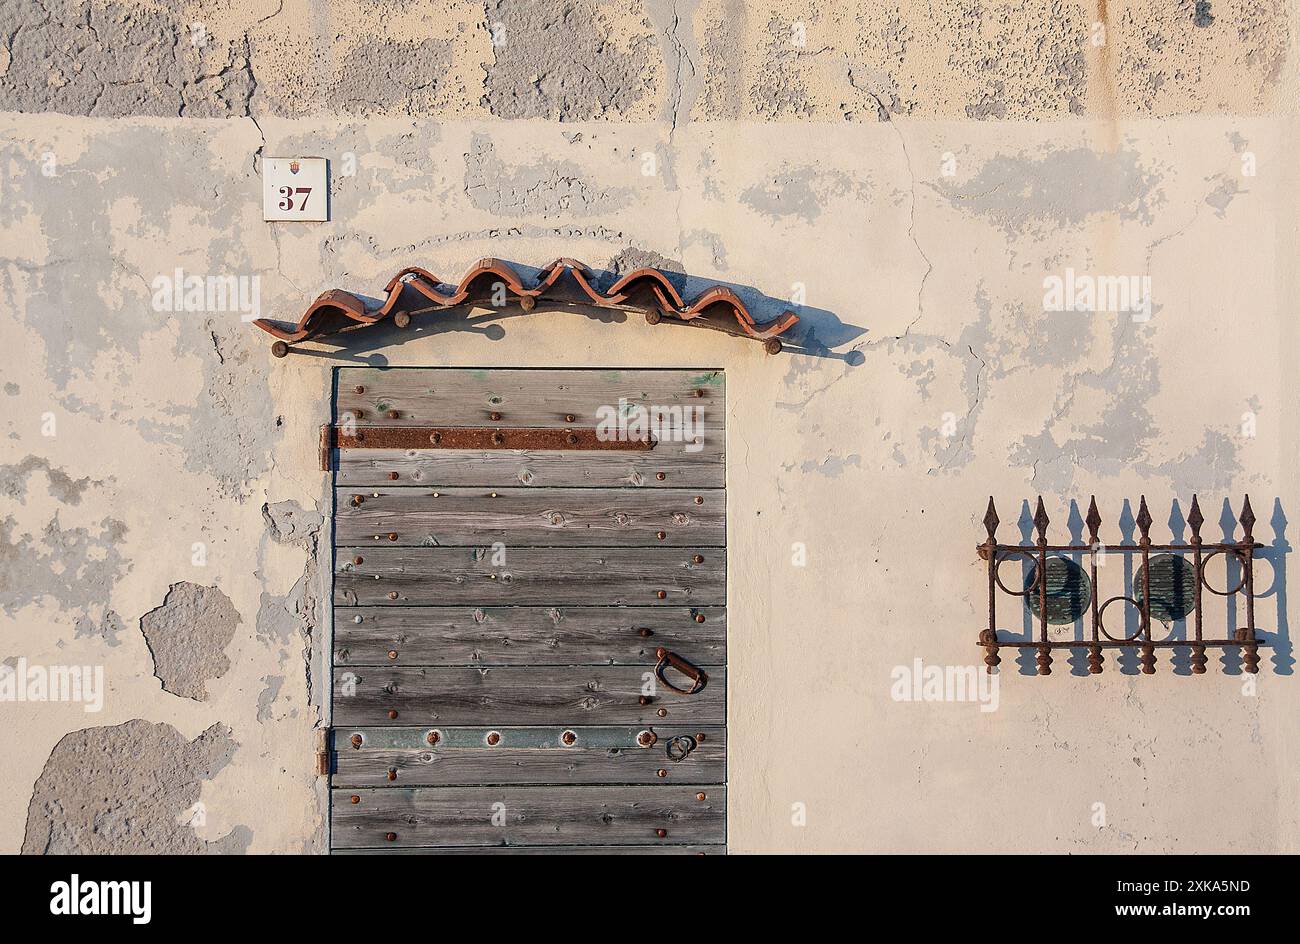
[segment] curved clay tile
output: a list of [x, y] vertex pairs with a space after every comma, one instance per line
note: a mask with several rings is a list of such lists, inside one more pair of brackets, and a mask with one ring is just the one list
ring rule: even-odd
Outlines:
[[[338, 289], [323, 292], [290, 330], [264, 318], [253, 323], [277, 338], [272, 351], [279, 358], [288, 353], [291, 344], [392, 318], [398, 327], [408, 326], [413, 309], [450, 308], [490, 297], [475, 291], [489, 275], [519, 301], [524, 311], [532, 311], [538, 300], [543, 300], [566, 272], [594, 306], [643, 308], [648, 322], [657, 325], [665, 316], [685, 322], [694, 321], [715, 305], [729, 309], [737, 324], [740, 335], [763, 341], [770, 354], [782, 350], [779, 337], [799, 322], [798, 316], [788, 310], [769, 322], [757, 323], [737, 294], [726, 286], [714, 285], [687, 303], [662, 271], [654, 268], [639, 268], [617, 279], [607, 292], [602, 292], [593, 284], [593, 271], [581, 261], [560, 257], [543, 268], [531, 288], [508, 262], [493, 258], [480, 259], [454, 286], [421, 267], [405, 267], [387, 282], [383, 304], [369, 309], [360, 297]], [[419, 297], [419, 305], [402, 305], [402, 298], [407, 288]], [[638, 304], [635, 300], [649, 294], [654, 303]]]

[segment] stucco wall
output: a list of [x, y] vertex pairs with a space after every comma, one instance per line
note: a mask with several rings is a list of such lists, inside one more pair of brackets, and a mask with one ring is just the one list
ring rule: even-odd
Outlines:
[[[327, 418], [331, 368], [343, 364], [725, 367], [728, 388], [730, 840], [732, 850], [1293, 851], [1300, 847], [1297, 708], [1285, 589], [1289, 517], [1296, 513], [1295, 232], [1294, 10], [1282, 3], [785, 4], [724, 2], [623, 4], [302, 2], [37, 4], [4, 0], [0, 25], [0, 664], [102, 665], [107, 690], [101, 712], [73, 703], [0, 703], [0, 851], [319, 851], [324, 846], [323, 785], [311, 772], [329, 638], [326, 477], [316, 469], [316, 427]], [[1123, 502], [1147, 495], [1162, 540], [1176, 499], [1183, 514], [1196, 491], [1217, 538], [1222, 501], [1250, 493], [1271, 564], [1260, 565], [1259, 625], [1275, 643], [1254, 683], [1215, 657], [1206, 676], [1128, 673], [1027, 675], [1005, 651], [996, 712], [969, 703], [896, 701], [895, 666], [977, 664], [986, 597], [979, 521], [994, 494], [1009, 537], [1038, 493], [1063, 537], [1070, 503], [1096, 496], [1111, 533]], [[291, 321], [326, 287], [376, 295], [394, 271], [413, 263], [452, 279], [483, 255], [536, 265], [567, 255], [608, 268], [628, 254], [745, 289], [771, 313], [802, 286], [800, 352], [779, 354], [711, 332], [568, 312], [426, 331], [366, 330], [340, 350], [271, 359], [268, 338], [231, 311], [159, 311], [151, 283], [168, 274], [257, 276], [262, 314]], [[261, 157], [312, 154], [333, 160], [333, 221], [268, 225], [260, 219]], [[1044, 278], [1066, 271], [1151, 277], [1152, 315], [1043, 311]]]

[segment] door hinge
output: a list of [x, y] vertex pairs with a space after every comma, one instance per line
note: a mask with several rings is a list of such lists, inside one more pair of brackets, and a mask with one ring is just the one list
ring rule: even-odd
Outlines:
[[316, 776], [328, 776], [331, 771], [331, 766], [329, 729], [317, 729], [316, 736]]

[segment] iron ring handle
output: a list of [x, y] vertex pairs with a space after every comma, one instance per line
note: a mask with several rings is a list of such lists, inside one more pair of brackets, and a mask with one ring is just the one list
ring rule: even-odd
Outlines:
[[[671, 690], [684, 695], [695, 695], [704, 688], [708, 681], [708, 676], [703, 670], [674, 653], [663, 648], [658, 648], [655, 653], [658, 660], [654, 670], [657, 679]], [[674, 684], [666, 678], [665, 671], [670, 666], [693, 681], [692, 687], [688, 689], [681, 688]]]

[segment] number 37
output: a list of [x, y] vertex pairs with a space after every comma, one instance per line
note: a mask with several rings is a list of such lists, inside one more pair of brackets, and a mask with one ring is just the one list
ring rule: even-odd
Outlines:
[[294, 188], [286, 186], [282, 186], [277, 189], [281, 198], [278, 204], [278, 208], [283, 211], [295, 210], [294, 197], [299, 195], [303, 198], [296, 208], [300, 211], [305, 211], [312, 187], [302, 187]]

